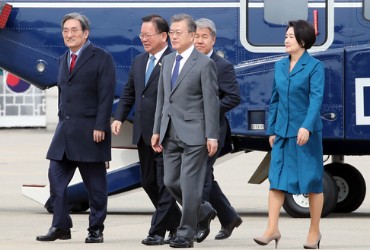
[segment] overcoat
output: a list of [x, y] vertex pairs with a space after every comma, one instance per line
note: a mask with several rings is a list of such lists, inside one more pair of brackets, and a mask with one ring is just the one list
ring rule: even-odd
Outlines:
[[[70, 73], [68, 63], [68, 51], [59, 58], [59, 73], [57, 79], [58, 93], [58, 112], [59, 120], [51, 144], [47, 153], [47, 158], [53, 160], [62, 160], [65, 153], [68, 160], [80, 162], [103, 162], [111, 160], [111, 139], [110, 120], [114, 95], [116, 78], [115, 73], [115, 66], [111, 55], [103, 49], [97, 47], [90, 43], [87, 47], [82, 50], [77, 61], [73, 71]], [[101, 142], [97, 143], [93, 141], [93, 130], [98, 130], [105, 131], [105, 140]]]

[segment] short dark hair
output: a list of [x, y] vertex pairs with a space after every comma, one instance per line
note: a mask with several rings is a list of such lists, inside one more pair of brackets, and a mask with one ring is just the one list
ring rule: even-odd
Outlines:
[[[164, 32], [167, 34], [168, 34], [169, 30], [169, 26], [167, 21], [162, 17], [161, 16], [156, 14], [151, 14], [153, 15], [149, 15], [142, 18], [142, 22], [150, 22], [154, 23], [155, 27], [156, 27], [156, 31], [159, 33], [163, 33]], [[167, 40], [168, 40], [168, 36], [167, 36]]]
[[316, 40], [316, 37], [315, 30], [312, 24], [307, 21], [303, 20], [298, 20], [294, 21], [289, 21], [287, 29], [288, 30], [291, 26], [294, 30], [295, 37], [299, 45], [307, 50], [311, 48], [314, 44]]

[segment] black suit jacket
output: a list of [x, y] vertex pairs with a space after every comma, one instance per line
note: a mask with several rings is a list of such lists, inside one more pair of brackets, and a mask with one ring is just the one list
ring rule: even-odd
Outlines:
[[[111, 160], [111, 140], [110, 121], [116, 80], [114, 63], [111, 55], [103, 49], [96, 47], [90, 43], [80, 54], [72, 73], [69, 72], [68, 61], [68, 51], [59, 58], [59, 72], [57, 82], [59, 92], [58, 101], [58, 110], [59, 121], [53, 138], [47, 154], [47, 159], [62, 160], [64, 152], [69, 160], [83, 162], [103, 162]], [[105, 131], [105, 140], [99, 143], [93, 142], [93, 130], [98, 130]]]
[[226, 116], [226, 113], [236, 106], [240, 104], [240, 93], [239, 86], [236, 79], [235, 71], [232, 64], [228, 61], [222, 57], [213, 52], [211, 58], [215, 62], [217, 69], [217, 78], [219, 90], [220, 117], [220, 130], [219, 147], [223, 147], [227, 138], [228, 132], [230, 130]]
[[151, 139], [153, 132], [153, 127], [157, 96], [158, 81], [159, 77], [162, 58], [166, 55], [172, 52], [169, 46], [165, 51], [153, 70], [147, 84], [145, 86], [145, 76], [147, 61], [150, 53], [145, 52], [135, 57], [130, 70], [128, 81], [121, 94], [119, 102], [116, 109], [115, 119], [121, 121], [125, 121], [132, 107], [135, 105], [133, 136], [133, 144], [138, 144], [141, 136], [147, 145], [151, 145]]

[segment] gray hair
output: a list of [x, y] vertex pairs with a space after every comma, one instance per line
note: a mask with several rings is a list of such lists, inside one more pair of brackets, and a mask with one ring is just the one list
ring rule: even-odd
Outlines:
[[208, 28], [211, 32], [211, 34], [214, 38], [216, 35], [216, 28], [215, 24], [212, 20], [205, 18], [200, 18], [195, 21], [197, 26], [197, 28]]
[[171, 23], [178, 22], [185, 20], [187, 23], [188, 27], [188, 31], [191, 32], [196, 32], [196, 24], [194, 20], [190, 15], [186, 14], [177, 14], [171, 17]]
[[63, 29], [64, 24], [67, 20], [74, 19], [79, 21], [81, 25], [82, 31], [86, 31], [86, 30], [90, 31], [90, 22], [88, 18], [84, 15], [77, 13], [69, 13], [64, 16], [61, 23], [61, 28]]

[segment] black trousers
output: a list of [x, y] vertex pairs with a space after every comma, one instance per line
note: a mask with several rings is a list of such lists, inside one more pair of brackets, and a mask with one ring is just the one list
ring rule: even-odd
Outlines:
[[225, 194], [224, 194], [216, 180], [214, 178], [214, 164], [217, 158], [221, 151], [220, 146], [215, 155], [208, 158], [207, 163], [207, 169], [204, 187], [203, 192], [203, 200], [208, 201], [217, 212], [217, 216], [219, 219], [222, 226], [226, 226], [230, 223], [236, 218], [239, 217], [237, 213], [230, 203]]
[[53, 217], [52, 226], [54, 227], [66, 229], [74, 227], [68, 210], [68, 205], [67, 188], [75, 172], [76, 168], [78, 168], [88, 193], [90, 210], [88, 231], [104, 230], [104, 223], [107, 212], [107, 187], [106, 168], [104, 162], [90, 163], [70, 161], [65, 156], [62, 161], [50, 160], [49, 172], [48, 175], [50, 183], [50, 198], [52, 202], [53, 210]]

